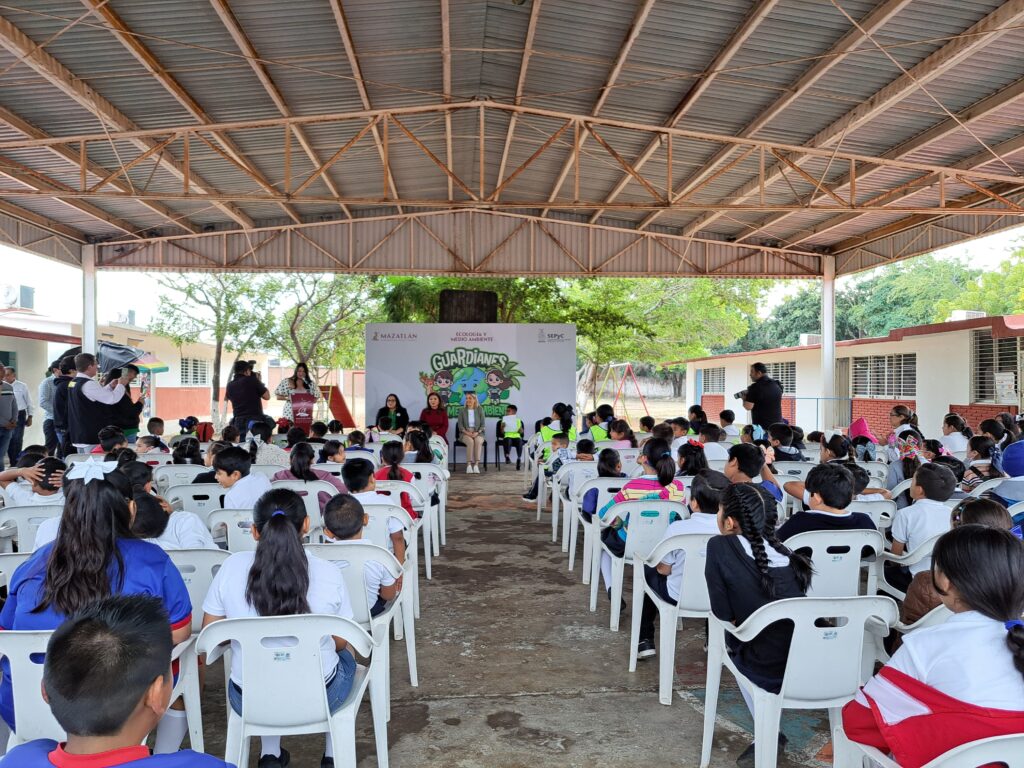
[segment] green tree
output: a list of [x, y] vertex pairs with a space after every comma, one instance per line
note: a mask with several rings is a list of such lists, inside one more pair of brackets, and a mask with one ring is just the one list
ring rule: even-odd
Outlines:
[[219, 430], [225, 416], [226, 406], [220, 404], [220, 374], [223, 352], [227, 350], [239, 353], [261, 347], [272, 333], [278, 310], [280, 289], [274, 279], [243, 274], [214, 272], [169, 275], [158, 280], [161, 286], [179, 296], [175, 310], [163, 314], [151, 324], [149, 331], [172, 339], [179, 346], [199, 342], [213, 343], [214, 357], [211, 381], [211, 417]]
[[552, 322], [552, 317], [558, 311], [557, 307], [564, 282], [551, 278], [415, 277], [386, 277], [377, 284], [376, 295], [381, 301], [383, 314], [387, 322], [438, 322], [441, 291], [448, 290], [494, 291], [497, 295], [497, 320], [502, 323]]
[[962, 294], [954, 300], [942, 300], [935, 309], [943, 321], [954, 309], [981, 310], [992, 316], [1024, 312], [1024, 246], [1015, 250], [1009, 259], [1001, 264], [997, 270], [984, 272], [980, 277], [966, 287]]

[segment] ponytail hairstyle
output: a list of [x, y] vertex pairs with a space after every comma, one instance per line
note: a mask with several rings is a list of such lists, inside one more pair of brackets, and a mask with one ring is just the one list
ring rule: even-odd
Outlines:
[[1006, 447], [1014, 442], [1013, 434], [1008, 431], [1001, 420], [997, 418], [983, 420], [979, 425], [979, 431], [991, 436], [1000, 450], [1004, 450]]
[[166, 530], [170, 517], [164, 509], [158, 497], [148, 493], [137, 493], [134, 498], [135, 508], [135, 514], [132, 524], [132, 532], [135, 537], [142, 539], [154, 539], [160, 537]]
[[599, 405], [594, 413], [598, 425], [615, 420], [614, 410], [612, 405], [605, 403], [600, 405]]
[[677, 451], [679, 462], [679, 469], [678, 476], [695, 476], [701, 471], [709, 468], [703, 444], [696, 440], [687, 440], [680, 445]]
[[928, 440], [924, 440], [922, 444], [922, 451], [933, 456], [930, 460], [934, 460], [934, 457], [940, 456], [947, 452], [947, 450], [940, 440], [933, 439]]
[[366, 438], [364, 433], [358, 430], [354, 430], [347, 435], [349, 447], [365, 447], [365, 442]]
[[776, 596], [775, 584], [770, 571], [770, 563], [765, 545], [765, 541], [779, 554], [789, 557], [790, 566], [794, 571], [800, 591], [805, 592], [810, 585], [813, 572], [810, 560], [803, 555], [794, 553], [779, 541], [776, 534], [777, 510], [776, 499], [760, 486], [749, 483], [733, 483], [722, 494], [721, 510], [724, 517], [734, 519], [740, 527], [740, 533], [750, 544], [756, 567], [759, 572], [762, 590], [765, 596], [773, 601]]
[[[118, 539], [132, 538], [129, 501], [132, 497], [130, 482], [124, 474], [114, 471], [87, 483], [82, 479], [64, 480], [65, 502], [59, 531], [49, 556], [37, 606], [32, 611], [37, 613], [52, 608], [55, 612], [68, 616], [99, 600], [119, 592], [124, 582], [125, 563], [118, 546]], [[111, 579], [111, 563], [114, 571]]]
[[1024, 621], [1020, 620], [1024, 612], [1024, 581], [1019, 577], [1024, 571], [1024, 544], [1007, 530], [981, 525], [962, 525], [950, 530], [936, 542], [932, 557], [932, 580], [939, 571], [948, 579], [962, 600], [972, 609], [993, 620], [1002, 622], [1006, 628], [1006, 642], [1016, 669], [1024, 676]]
[[903, 430], [898, 437], [896, 442], [902, 464], [904, 478], [910, 479], [922, 465], [920, 451], [925, 438], [915, 429]]
[[172, 463], [176, 465], [183, 465], [187, 464], [196, 465], [203, 465], [203, 458], [199, 441], [193, 437], [186, 437], [178, 442], [175, 446], [172, 453]]
[[832, 454], [835, 460], [844, 461], [856, 459], [856, 451], [850, 439], [839, 433], [835, 433], [829, 437], [824, 434], [821, 439], [821, 446]]
[[272, 427], [263, 420], [258, 420], [251, 425], [249, 430], [251, 438], [249, 445], [249, 449], [251, 460], [255, 464], [260, 445], [271, 440], [273, 432]]
[[597, 458], [597, 467], [598, 477], [621, 477], [621, 460], [617, 450], [610, 448], [605, 448], [600, 451]]
[[280, 488], [268, 491], [255, 503], [253, 514], [253, 524], [259, 536], [254, 560], [248, 575], [246, 590], [246, 600], [260, 616], [284, 616], [311, 613], [307, 597], [310, 582], [308, 562], [302, 544], [302, 537], [307, 518], [305, 507], [301, 498], [295, 491]]
[[920, 433], [919, 422], [917, 414], [907, 406], [901, 404], [893, 407], [892, 411], [900, 420], [900, 424], [906, 424], [912, 427]]
[[329, 458], [334, 456], [344, 451], [342, 443], [337, 440], [327, 440], [322, 446], [319, 452], [318, 463], [327, 463]]
[[417, 463], [433, 463], [434, 457], [429, 444], [429, 438], [424, 432], [416, 431], [407, 432], [406, 441], [416, 454], [415, 459]]
[[707, 415], [701, 407], [697, 405], [693, 405], [688, 410], [688, 419], [690, 423], [690, 428], [699, 434], [701, 428], [708, 423]]
[[622, 439], [628, 441], [631, 447], [637, 447], [637, 442], [634, 434], [628, 423], [624, 420], [618, 419], [609, 423], [609, 438], [612, 432], [622, 435]]
[[1004, 426], [1006, 430], [1012, 437], [1012, 441], [1015, 442], [1021, 438], [1021, 431], [1014, 416], [1008, 412], [1000, 412], [996, 417]]
[[328, 433], [333, 434], [343, 434], [343, 426], [341, 422], [337, 419], [333, 419], [327, 423]]
[[382, 463], [388, 465], [387, 480], [403, 480], [402, 472], [400, 467], [405, 455], [404, 446], [402, 442], [397, 440], [386, 441], [382, 446], [380, 456]]
[[945, 416], [943, 421], [944, 425], [948, 426], [961, 434], [965, 437], [969, 439], [974, 436], [972, 429], [968, 426], [965, 420], [958, 414], [954, 413], [950, 413]]
[[990, 462], [989, 469], [983, 470], [972, 468], [975, 473], [990, 479], [1003, 477], [1001, 469], [997, 464], [1001, 458], [998, 447], [994, 440], [986, 435], [978, 435], [971, 438], [968, 442], [968, 449], [978, 454], [979, 460]]
[[672, 456], [669, 442], [660, 438], [651, 438], [644, 443], [642, 452], [650, 471], [654, 472], [657, 476], [658, 481], [661, 486], [666, 487], [672, 483], [676, 473], [676, 463]]
[[558, 402], [552, 408], [552, 414], [558, 419], [560, 426], [559, 430], [568, 436], [573, 426], [574, 412], [572, 407], [564, 403]]
[[113, 461], [117, 462], [119, 467], [138, 460], [138, 454], [133, 450], [129, 448], [121, 448], [104, 455], [104, 461]]
[[291, 474], [297, 479], [305, 481], [314, 481], [319, 479], [312, 468], [316, 454], [312, 446], [308, 443], [303, 442], [296, 445], [292, 450], [289, 457]]
[[137, 461], [132, 461], [119, 466], [117, 471], [125, 476], [128, 480], [131, 486], [131, 490], [133, 497], [148, 493], [146, 486], [152, 482], [153, 478], [153, 468], [143, 462]]

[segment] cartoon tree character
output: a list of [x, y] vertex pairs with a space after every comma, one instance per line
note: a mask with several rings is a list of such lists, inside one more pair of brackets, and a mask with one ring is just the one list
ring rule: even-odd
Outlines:
[[442, 406], [447, 407], [451, 394], [451, 389], [454, 378], [451, 372], [446, 369], [437, 372], [434, 376], [434, 380], [435, 391], [440, 397]]
[[513, 383], [505, 374], [502, 370], [496, 368], [488, 371], [485, 378], [487, 386], [487, 400], [493, 403], [497, 403], [501, 401], [502, 393], [510, 388]]

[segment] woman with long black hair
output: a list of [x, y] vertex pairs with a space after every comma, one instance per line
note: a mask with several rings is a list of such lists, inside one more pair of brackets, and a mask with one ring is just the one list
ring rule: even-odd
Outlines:
[[[257, 542], [256, 552], [232, 553], [215, 576], [203, 605], [204, 626], [226, 618], [320, 614], [353, 618], [352, 605], [340, 572], [332, 563], [307, 554], [301, 540], [309, 530], [310, 522], [300, 495], [288, 489], [271, 489], [258, 500], [253, 510], [253, 537]], [[321, 656], [328, 703], [333, 711], [339, 707], [350, 691], [356, 666], [355, 660], [345, 641], [339, 638], [326, 637], [321, 643]], [[233, 643], [228, 699], [235, 712], [242, 713], [243, 663], [240, 648]], [[280, 768], [289, 762], [289, 753], [281, 748], [279, 736], [263, 736], [259, 768]], [[331, 737], [327, 736], [326, 758], [333, 758]]]

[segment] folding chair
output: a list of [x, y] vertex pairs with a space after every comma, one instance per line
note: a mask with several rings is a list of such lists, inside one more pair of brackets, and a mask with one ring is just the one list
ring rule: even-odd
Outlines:
[[[679, 619], [684, 618], [706, 619], [710, 611], [710, 603], [705, 575], [707, 541], [715, 534], [690, 533], [671, 536], [660, 543], [644, 558], [634, 554], [632, 606], [629, 671], [633, 673], [637, 669], [639, 634], [644, 596], [649, 597], [657, 608], [659, 616], [659, 702], [671, 706], [672, 696], [676, 639]], [[651, 589], [646, 580], [644, 566], [656, 567], [668, 554], [680, 550], [685, 553], [679, 601], [674, 605], [666, 601]]]
[[12, 538], [17, 541], [19, 552], [31, 553], [35, 547], [36, 534], [41, 523], [48, 519], [61, 516], [63, 509], [63, 505], [25, 505], [0, 508], [0, 539], [5, 551], [9, 551]]
[[849, 597], [860, 595], [861, 570], [868, 565], [867, 595], [875, 594], [875, 573], [872, 562], [864, 562], [864, 550], [870, 550], [876, 558], [885, 548], [885, 538], [876, 530], [823, 530], [801, 533], [786, 540], [786, 546], [793, 551], [808, 550], [814, 569], [814, 575], [810, 586], [806, 593], [808, 597]]
[[[229, 710], [224, 761], [232, 765], [249, 765], [249, 739], [256, 735], [284, 735], [327, 732], [332, 740], [336, 764], [341, 768], [356, 768], [355, 716], [369, 682], [367, 667], [357, 666], [351, 690], [343, 705], [333, 714], [329, 711], [321, 660], [321, 639], [326, 636], [341, 637], [360, 656], [369, 658], [373, 645], [372, 639], [355, 621], [335, 616], [307, 614], [292, 616], [225, 619], [211, 624], [201, 631], [196, 641], [196, 653], [206, 655], [208, 664], [221, 657], [228, 642], [237, 643], [243, 664], [242, 715]], [[374, 708], [373, 717], [378, 746], [378, 765], [387, 768], [386, 736], [381, 750], [380, 733], [386, 733], [385, 713]], [[286, 648], [272, 641], [280, 639], [287, 640]]]
[[66, 735], [53, 716], [49, 706], [40, 693], [43, 674], [43, 659], [52, 630], [36, 630], [32, 631], [0, 631], [0, 657], [8, 658], [17, 730], [10, 733], [7, 744], [8, 751], [14, 747], [38, 739], [53, 739], [59, 743], [66, 740]]
[[[710, 764], [722, 668], [728, 668], [740, 686], [750, 694], [754, 705], [755, 765], [759, 768], [775, 768], [777, 764], [777, 743], [782, 709], [828, 709], [833, 741], [841, 737], [840, 708], [853, 698], [864, 681], [863, 664], [866, 628], [880, 624], [891, 628], [898, 616], [896, 603], [888, 597], [859, 596], [840, 598], [793, 598], [774, 601], [754, 612], [738, 628], [721, 621], [711, 613], [709, 619], [708, 658], [701, 768]], [[779, 693], [770, 693], [752, 682], [738, 670], [726, 648], [726, 632], [743, 643], [752, 640], [767, 627], [781, 621], [791, 621], [794, 627], [784, 678]], [[829, 621], [839, 617], [846, 621]]]
[[195, 477], [202, 473], [210, 471], [207, 467], [199, 465], [180, 465], [167, 464], [154, 467], [153, 478], [159, 495], [166, 495], [167, 490], [174, 486], [192, 484]]

